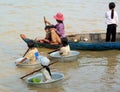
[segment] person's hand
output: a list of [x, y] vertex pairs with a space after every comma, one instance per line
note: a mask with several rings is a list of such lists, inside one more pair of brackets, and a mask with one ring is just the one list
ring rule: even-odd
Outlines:
[[64, 52], [59, 52], [60, 55], [64, 54], [62, 53]]
[[17, 66], [22, 63], [18, 62], [15, 62], [16, 66]]
[[46, 24], [49, 23], [46, 19], [44, 21]]

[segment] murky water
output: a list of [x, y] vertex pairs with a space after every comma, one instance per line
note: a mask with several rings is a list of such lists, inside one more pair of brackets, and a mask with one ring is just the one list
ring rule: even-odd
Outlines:
[[[109, 1], [107, 0], [91, 0], [93, 1], [87, 0], [62, 0], [58, 1], [54, 0], [18, 0], [0, 0], [0, 43], [0, 80], [0, 92], [120, 92], [120, 51], [118, 50], [100, 51], [80, 51], [80, 55], [78, 61], [75, 61], [68, 63], [59, 62], [55, 64], [50, 66], [52, 72], [53, 71], [64, 73], [65, 77], [65, 78], [62, 85], [56, 88], [44, 89], [46, 88], [38, 88], [30, 86], [27, 85], [24, 80], [21, 80], [20, 77], [34, 70], [36, 68], [20, 68], [16, 67], [14, 63], [16, 59], [23, 55], [27, 48], [26, 44], [25, 44], [19, 36], [19, 34], [23, 33], [27, 35], [28, 37], [33, 39], [37, 37], [39, 37], [43, 38], [45, 34], [44, 29], [45, 24], [44, 26], [43, 16], [44, 16], [50, 21], [54, 23], [56, 23], [57, 22], [53, 19], [53, 15], [55, 15], [59, 11], [64, 13], [65, 19], [64, 23], [65, 21], [66, 34], [73, 34], [89, 32], [106, 32], [106, 25], [104, 21], [104, 14], [108, 9], [108, 5]], [[119, 18], [120, 16], [120, 1], [118, 0], [114, 0], [116, 4], [116, 9], [118, 12]], [[48, 49], [41, 48], [39, 49], [42, 54], [47, 56]], [[120, 26], [118, 26], [117, 30], [120, 31]]]

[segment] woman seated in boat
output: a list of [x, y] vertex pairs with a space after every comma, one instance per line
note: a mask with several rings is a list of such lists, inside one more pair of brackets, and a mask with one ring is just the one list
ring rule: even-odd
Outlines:
[[23, 58], [20, 58], [22, 59], [18, 62], [14, 62], [16, 63], [16, 65], [23, 63], [33, 64], [37, 64], [38, 62], [37, 61], [39, 54], [38, 50], [35, 46], [34, 48], [34, 43], [31, 39], [27, 44], [29, 49], [28, 49]]
[[[48, 43], [54, 45], [62, 44], [61, 43], [61, 39], [60, 38], [55, 31], [55, 28], [52, 26], [46, 26], [45, 29], [46, 33], [46, 37], [44, 39], [40, 39], [36, 38], [35, 41], [42, 43]], [[20, 37], [27, 43], [31, 40], [33, 40], [28, 38], [24, 35], [26, 34], [20, 34]]]
[[62, 45], [59, 52], [60, 54], [61, 55], [66, 56], [70, 54], [70, 47], [68, 43], [68, 39], [65, 37], [61, 39], [62, 41]]
[[42, 73], [41, 82], [47, 82], [52, 81], [52, 77], [50, 69], [48, 65], [50, 64], [50, 60], [46, 57], [42, 56], [39, 56], [39, 60], [41, 65], [43, 68], [40, 72]]
[[58, 35], [55, 30], [56, 30], [54, 26], [46, 26], [45, 29], [46, 33], [46, 37], [43, 39], [36, 39], [38, 42], [43, 43], [50, 43], [48, 44], [56, 45], [61, 44], [61, 40], [59, 36]]

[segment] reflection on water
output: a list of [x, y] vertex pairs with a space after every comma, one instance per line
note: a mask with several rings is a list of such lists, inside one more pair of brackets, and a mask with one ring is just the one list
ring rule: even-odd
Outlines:
[[[120, 56], [119, 55], [119, 51], [104, 51], [100, 52], [92, 51], [94, 52], [88, 51], [81, 51], [81, 53], [80, 57], [78, 61], [79, 63], [79, 67], [78, 65], [77, 69], [74, 68], [69, 71], [67, 75], [71, 76], [70, 77], [70, 78], [67, 82], [67, 87], [65, 84], [65, 89], [69, 92], [74, 92], [72, 91], [80, 92], [77, 90], [80, 90], [82, 92], [89, 92], [87, 91], [94, 92], [118, 92], [120, 91], [119, 86], [120, 81], [119, 83], [120, 76], [119, 78], [120, 73], [118, 73], [120, 64], [116, 57]], [[71, 89], [68, 88], [71, 87]]]
[[[108, 92], [119, 91], [119, 87], [118, 89], [116, 84], [118, 84], [117, 80], [118, 81], [117, 79], [116, 81], [117, 76], [116, 75], [117, 70], [116, 67], [118, 65], [118, 61], [117, 61], [113, 59], [112, 60], [108, 59], [109, 61], [107, 65], [105, 73], [102, 77], [101, 80], [104, 84], [103, 83], [103, 87], [104, 85], [103, 90]], [[107, 88], [104, 88], [105, 87]]]
[[106, 66], [107, 64], [107, 58], [102, 57], [104, 58], [92, 58], [82, 57], [80, 60], [80, 64], [81, 68], [83, 66], [89, 65], [88, 66], [92, 65], [95, 66], [93, 65], [98, 66]]

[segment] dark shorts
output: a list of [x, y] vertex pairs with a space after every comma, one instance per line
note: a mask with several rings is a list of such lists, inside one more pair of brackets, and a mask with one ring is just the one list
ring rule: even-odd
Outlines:
[[29, 41], [34, 41], [34, 46], [37, 47], [38, 47], [36, 43], [37, 43], [37, 42], [31, 39], [28, 38], [24, 39], [25, 43], [27, 43], [28, 45]]
[[27, 38], [25, 39], [23, 40], [28, 44], [31, 39]]
[[107, 43], [108, 41], [112, 41], [112, 42], [116, 41], [116, 24], [109, 24], [111, 25], [107, 25], [107, 28], [106, 39]]

